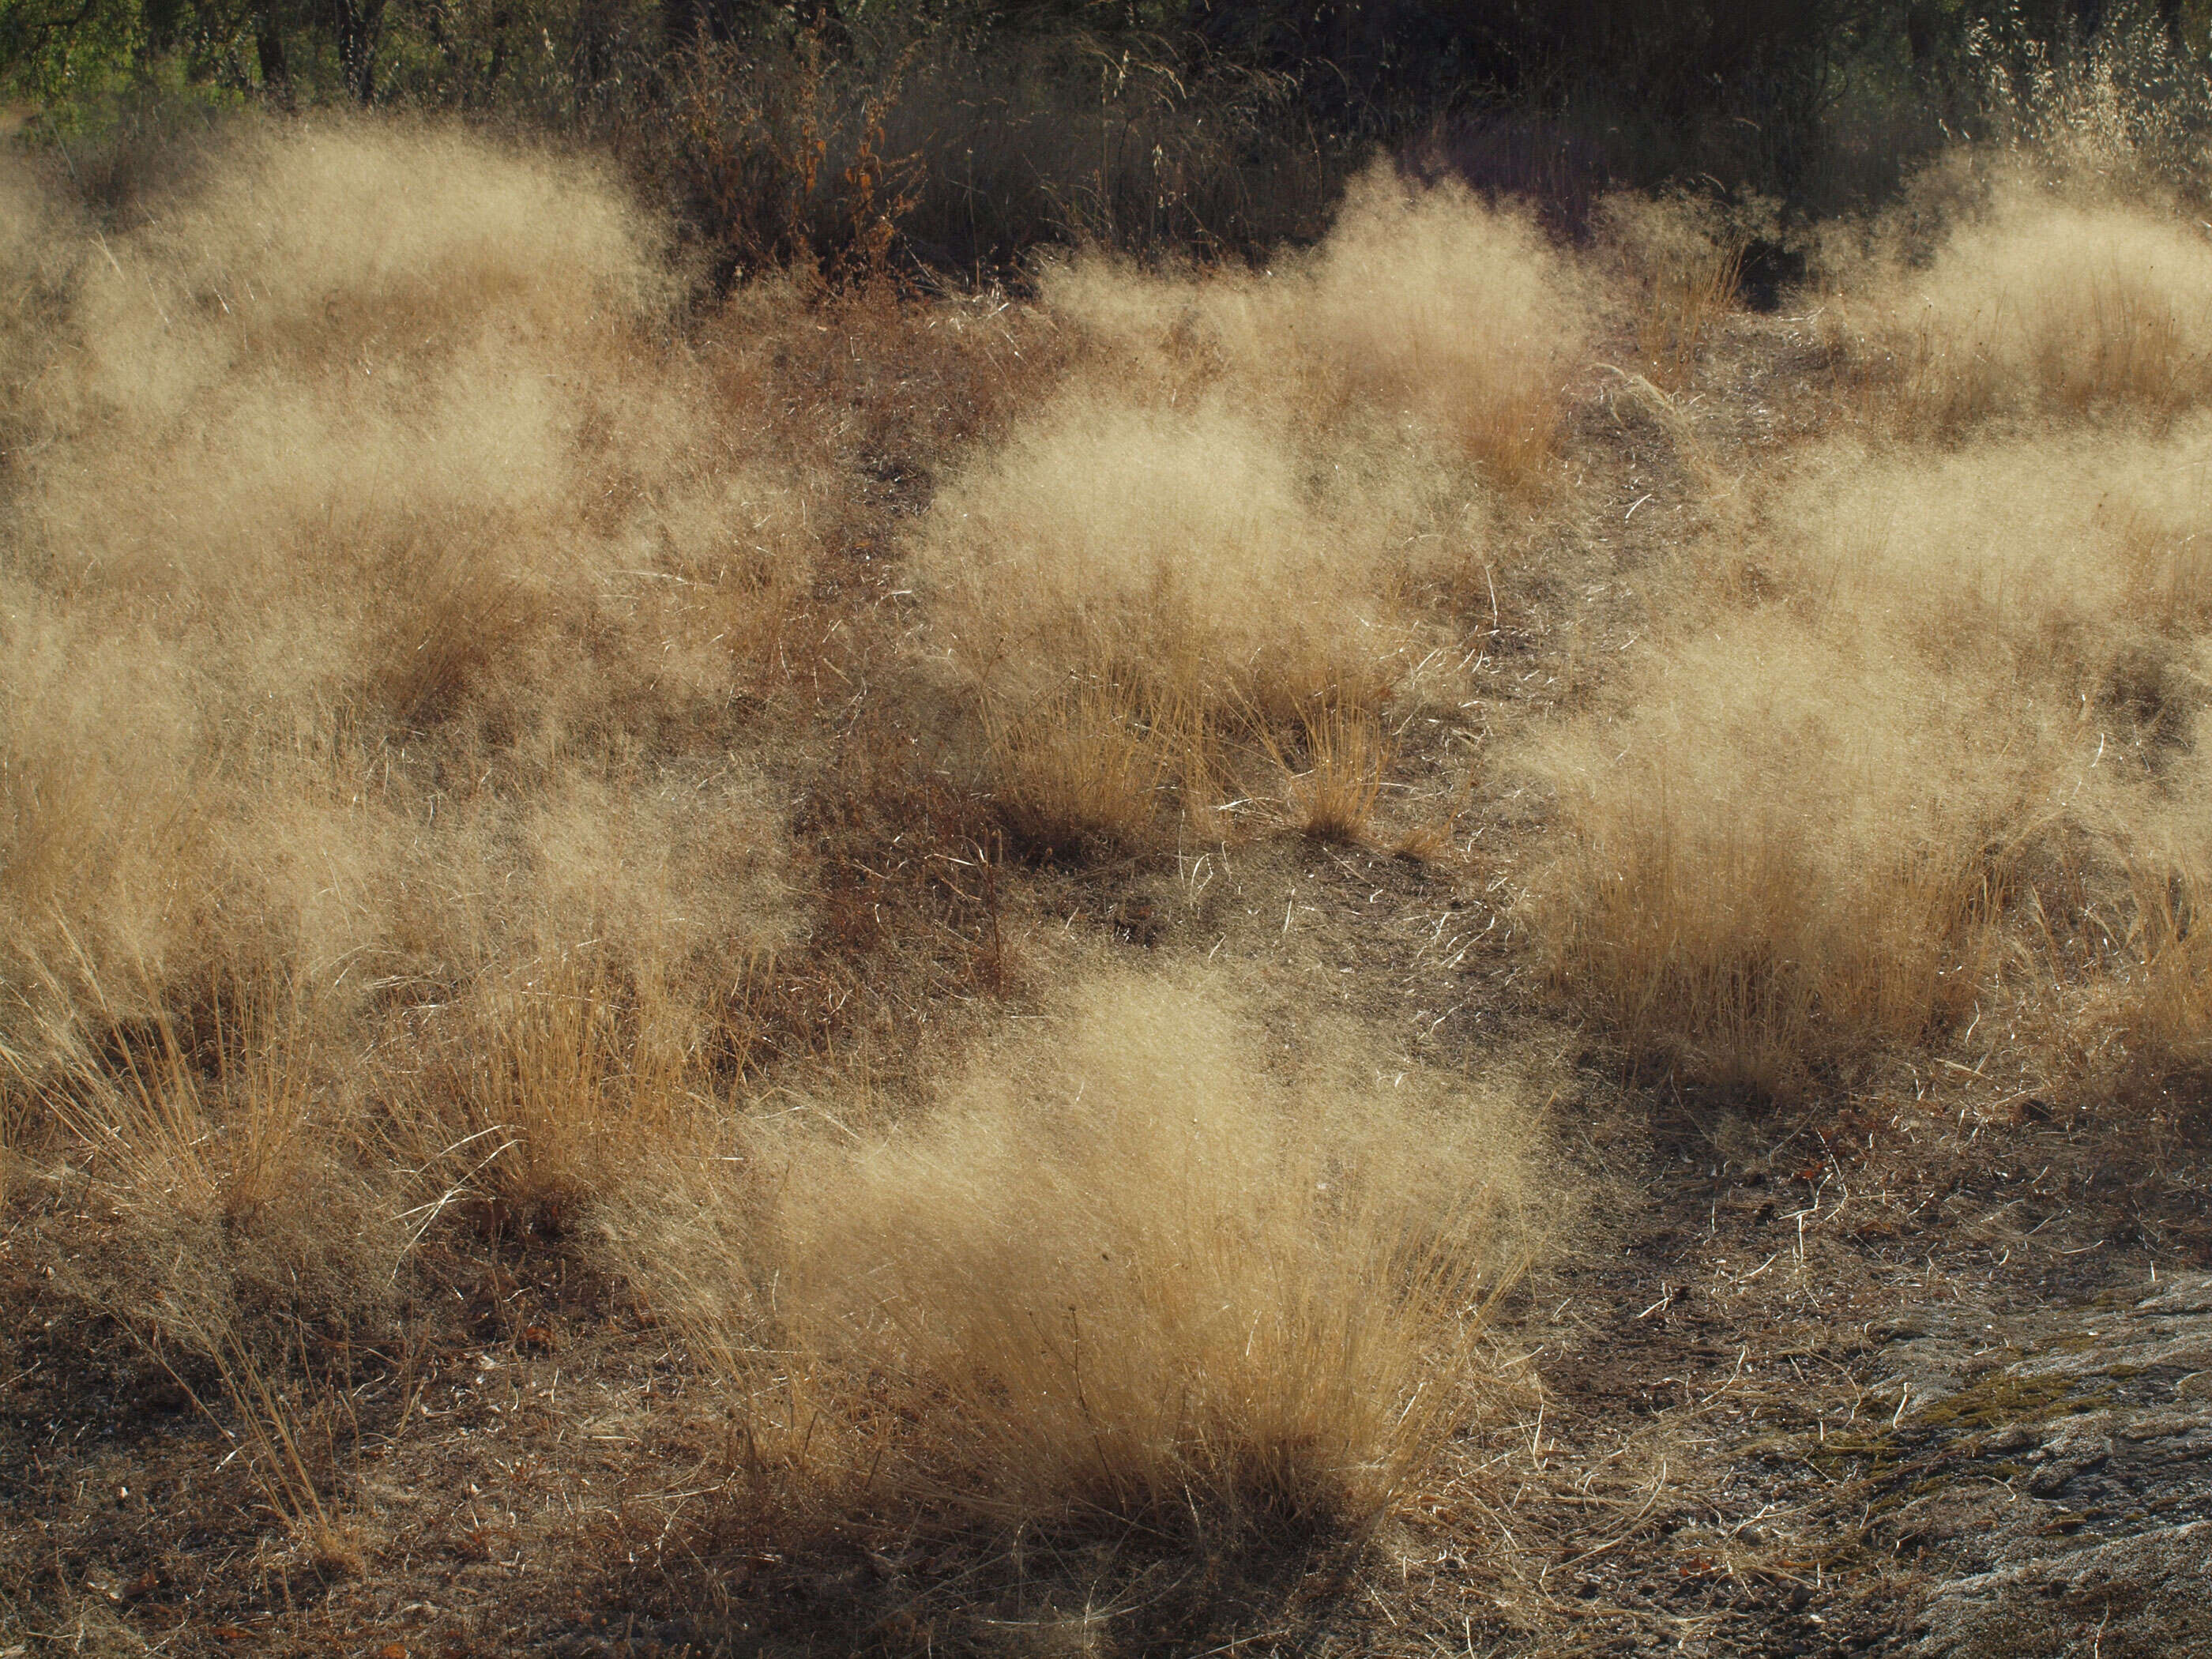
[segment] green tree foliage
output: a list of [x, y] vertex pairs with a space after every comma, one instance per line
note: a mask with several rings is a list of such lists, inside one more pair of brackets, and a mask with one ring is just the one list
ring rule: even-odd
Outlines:
[[[2040, 38], [2096, 33], [2116, 0], [0, 0], [0, 74], [17, 94], [46, 104], [88, 94], [166, 61], [181, 78], [289, 99], [343, 96], [367, 101], [400, 89], [468, 102], [497, 95], [502, 79], [550, 50], [583, 80], [610, 71], [620, 53], [672, 52], [701, 38], [748, 43], [805, 32], [839, 53], [887, 35], [957, 34], [968, 42], [1054, 34], [1146, 46], [1186, 58], [1302, 76], [1313, 101], [1336, 119], [1368, 123], [1434, 112], [1476, 96], [1551, 94], [1591, 83], [1670, 118], [1698, 111], [1810, 106], [1826, 93], [1839, 67], [1874, 58], [1925, 67], [1954, 51], [1977, 21]], [[2150, 0], [2177, 38], [2203, 36], [2205, 0]]]
[[1106, 240], [1130, 252], [1249, 251], [1316, 234], [1341, 180], [1379, 146], [1489, 189], [1528, 194], [1568, 227], [1606, 189], [1690, 181], [1820, 212], [1881, 195], [1913, 161], [1963, 131], [1996, 131], [1992, 88], [2027, 87], [2124, 33], [2162, 35], [2164, 62], [2204, 54], [2212, 0], [0, 0], [0, 96], [33, 103], [54, 131], [78, 130], [120, 95], [153, 88], [287, 108], [344, 102], [483, 111], [580, 137], [618, 155], [726, 273], [768, 263], [878, 264], [889, 246], [936, 267], [1009, 269], [1039, 241]]

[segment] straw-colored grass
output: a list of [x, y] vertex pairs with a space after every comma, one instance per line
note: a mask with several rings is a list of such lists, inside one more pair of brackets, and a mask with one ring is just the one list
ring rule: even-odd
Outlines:
[[2177, 206], [2105, 202], [2076, 189], [2061, 195], [2019, 179], [1995, 185], [1984, 205], [1960, 217], [1941, 239], [1923, 269], [1893, 252], [1847, 267], [1837, 314], [1847, 345], [1887, 392], [1908, 430], [1951, 436], [1991, 421], [2021, 424], [2099, 416], [2165, 421], [2212, 396], [2212, 248], [2196, 217]]
[[[1544, 740], [1540, 767], [1558, 788], [1559, 838], [1540, 898], [1556, 981], [1605, 1012], [1635, 1048], [1690, 1073], [1793, 1089], [1822, 1072], [1930, 1048], [1999, 1004], [2115, 1007], [2135, 1049], [2189, 1051], [2188, 932], [2193, 812], [2212, 598], [2200, 549], [2212, 524], [2203, 422], [2189, 419], [2157, 438], [2133, 430], [1988, 437], [1956, 450], [1914, 454], [1844, 442], [1809, 451], [1762, 490], [1757, 542], [1714, 559], [1700, 626], [1673, 635], [1615, 690], [1605, 709]], [[2096, 1047], [2082, 1033], [2045, 1032], [2053, 1054]]]
[[1723, 319], [1735, 306], [1745, 247], [1753, 233], [1771, 231], [1771, 210], [1728, 214], [1693, 199], [1658, 200], [1620, 195], [1601, 203], [1599, 216], [1607, 242], [1617, 251], [1635, 342], [1635, 371], [1662, 392], [1674, 393], [1687, 386]]
[[994, 787], [1012, 830], [1032, 844], [1139, 849], [1209, 805], [1221, 781], [1222, 738], [1241, 732], [1258, 752], [1297, 736], [1302, 710], [1345, 702], [1378, 707], [1414, 659], [1425, 625], [1411, 600], [1464, 556], [1480, 507], [1455, 507], [1419, 471], [1423, 448], [1351, 455], [1325, 471], [1311, 470], [1294, 431], [1210, 399], [1190, 410], [1091, 401], [1065, 403], [945, 489], [925, 530], [920, 568], [939, 603], [941, 646], [967, 674], [994, 737]]
[[1260, 1034], [1205, 980], [1109, 975], [1071, 989], [1050, 1024], [978, 1065], [917, 1127], [862, 1144], [754, 1138], [742, 1173], [659, 1206], [640, 1202], [609, 1221], [613, 1246], [727, 1370], [763, 1493], [797, 1515], [922, 1510], [1002, 1525], [1152, 1529], [1211, 1541], [1370, 1522], [1461, 1409], [1449, 1368], [1527, 1241], [1522, 1123], [1509, 1093], [1377, 1083], [1316, 1050], [1297, 1085], [1265, 1066]]
[[1390, 757], [1390, 746], [1373, 711], [1336, 702], [1299, 711], [1299, 741], [1294, 750], [1274, 746], [1272, 754], [1283, 775], [1290, 821], [1316, 839], [1351, 845], [1365, 844], [1370, 838]]
[[1769, 616], [1675, 649], [1639, 678], [1630, 714], [1556, 739], [1544, 758], [1559, 788], [1559, 840], [1541, 892], [1556, 981], [1607, 1012], [1634, 1048], [1695, 1075], [1774, 1091], [1800, 1087], [1810, 1071], [1862, 1060], [1888, 1045], [1920, 1046], [1966, 1018], [1992, 963], [1992, 925], [2007, 898], [2020, 837], [2053, 802], [2046, 753], [2008, 738], [2022, 709], [2002, 698], [1961, 706], [1911, 663], [1802, 638], [1787, 619]]
[[[54, 1220], [70, 1294], [138, 1334], [244, 1444], [295, 1553], [349, 1571], [362, 1560], [320, 1450], [309, 1348], [379, 1333], [458, 1252], [574, 1251], [596, 1233], [747, 1395], [748, 1467], [799, 1513], [851, 1522], [1140, 1525], [1191, 1542], [1370, 1523], [1465, 1405], [1480, 1305], [1531, 1240], [1512, 1214], [1533, 1188], [1513, 1093], [1350, 1062], [1366, 1040], [1322, 1041], [1295, 1066], [1230, 981], [1105, 975], [1047, 996], [1043, 1038], [1000, 1040], [994, 1000], [1020, 998], [1025, 871], [969, 860], [990, 838], [973, 771], [1016, 845], [1065, 865], [1218, 839], [1224, 800], [1286, 793], [1300, 828], [1341, 842], [1368, 838], [1393, 758], [1382, 720], [1418, 662], [1455, 662], [1452, 592], [1480, 557], [1501, 498], [1548, 470], [1585, 304], [1570, 266], [1519, 216], [1376, 176], [1353, 195], [1330, 242], [1268, 275], [1148, 276], [1083, 261], [1026, 313], [758, 285], [692, 319], [658, 227], [592, 166], [440, 129], [364, 119], [241, 125], [144, 179], [126, 219], [10, 161], [3, 187], [40, 229], [1, 241], [8, 448], [0, 570], [0, 1072], [9, 1158], [76, 1206]], [[766, 1089], [820, 1106], [835, 1142], [747, 1117]]]
[[496, 1206], [501, 1214], [557, 1233], [573, 1225], [593, 1199], [635, 1177], [654, 1160], [697, 1139], [702, 1107], [692, 1095], [697, 1068], [680, 1009], [672, 1007], [662, 985], [617, 981], [600, 953], [574, 950], [487, 982], [437, 1021], [447, 1026], [428, 1044], [437, 1057], [395, 1114], [404, 1155], [418, 1176]]
[[738, 732], [814, 556], [799, 483], [774, 456], [733, 444], [696, 363], [664, 337], [674, 293], [652, 223], [592, 167], [393, 123], [240, 128], [151, 194], [129, 225], [100, 228], [48, 193], [44, 333], [10, 335], [10, 362], [33, 358], [9, 409], [28, 441], [11, 449], [0, 723], [0, 878], [9, 997], [0, 1022], [64, 1018], [88, 975], [162, 1005], [217, 978], [319, 981], [366, 1020], [390, 987], [455, 988], [489, 963], [530, 957], [549, 913], [556, 938], [621, 927], [617, 951], [698, 987], [714, 957], [780, 936], [774, 869], [781, 832], [756, 811]]
[[[1073, 387], [997, 448], [976, 456], [940, 493], [918, 540], [916, 575], [939, 604], [937, 647], [970, 678], [994, 740], [994, 787], [1014, 829], [1030, 841], [1135, 847], [1136, 800], [1173, 775], [1188, 806], [1205, 793], [1187, 763], [1139, 757], [1129, 733], [1162, 728], [1241, 736], [1254, 755], [1301, 743], [1301, 710], [1347, 703], [1379, 709], [1427, 646], [1421, 603], [1479, 567], [1498, 498], [1543, 493], [1567, 381], [1592, 323], [1587, 283], [1522, 216], [1483, 207], [1455, 187], [1414, 187], [1379, 169], [1353, 188], [1322, 246], [1268, 272], [1162, 276], [1087, 258], [1046, 273], [1045, 307], [1084, 344]], [[1083, 828], [1095, 819], [1125, 826], [1110, 836]]]
[[1179, 822], [1204, 817], [1214, 803], [1217, 741], [1202, 708], [1144, 692], [1108, 667], [992, 732], [990, 753], [1000, 811], [1018, 842], [1040, 856], [1095, 857], [1146, 853], [1172, 836]]

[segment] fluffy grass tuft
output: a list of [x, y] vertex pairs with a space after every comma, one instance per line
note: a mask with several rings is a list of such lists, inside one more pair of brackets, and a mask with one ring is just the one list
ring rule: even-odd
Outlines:
[[1170, 832], [1174, 818], [1203, 814], [1211, 805], [1216, 747], [1204, 709], [1173, 701], [1174, 690], [1145, 692], [1107, 669], [991, 733], [990, 754], [1000, 813], [1018, 843], [1040, 856], [1100, 857], [1149, 851]]
[[1459, 1401], [1429, 1368], [1461, 1349], [1525, 1237], [1514, 1213], [1528, 1194], [1510, 1101], [1470, 1091], [1380, 1091], [1341, 1065], [1316, 1064], [1294, 1088], [1262, 1069], [1257, 1033], [1194, 977], [1151, 982], [1111, 975], [1082, 987], [1046, 1030], [978, 1066], [920, 1127], [858, 1146], [753, 1144], [756, 1178], [706, 1208], [724, 1218], [711, 1249], [686, 1256], [697, 1200], [615, 1224], [615, 1242], [730, 1368], [732, 1386], [755, 1406], [745, 1453], [799, 1512], [931, 1513], [1001, 1527], [1143, 1528], [1211, 1540], [1367, 1522], [1452, 1424]]
[[[767, 443], [721, 427], [705, 368], [664, 337], [675, 291], [653, 224], [594, 167], [410, 124], [325, 121], [228, 131], [194, 166], [150, 183], [128, 223], [103, 227], [24, 174], [9, 179], [57, 228], [37, 260], [39, 323], [57, 343], [10, 405], [27, 441], [11, 448], [0, 707], [0, 1043], [68, 1026], [92, 979], [149, 999], [132, 1017], [190, 1004], [216, 981], [319, 982], [368, 1030], [395, 990], [431, 999], [532, 957], [548, 913], [570, 939], [599, 923], [620, 933], [614, 953], [677, 981], [708, 1018], [722, 955], [769, 948], [787, 926], [776, 893], [781, 829], [758, 809], [744, 709], [781, 670], [787, 621], [815, 556], [799, 481]], [[9, 363], [43, 349], [11, 312]]]
[[992, 786], [1015, 833], [1035, 842], [1141, 849], [1145, 799], [1172, 778], [1188, 810], [1223, 738], [1255, 756], [1305, 744], [1302, 710], [1347, 704], [1379, 710], [1432, 641], [1424, 605], [1475, 567], [1498, 499], [1539, 496], [1552, 464], [1562, 400], [1594, 314], [1589, 284], [1522, 216], [1484, 207], [1455, 186], [1419, 187], [1378, 169], [1352, 188], [1324, 243], [1271, 271], [1163, 276], [1086, 258], [1046, 274], [1044, 305], [1083, 343], [1073, 386], [947, 482], [917, 538], [917, 578], [938, 603], [937, 646], [971, 681], [992, 740]]
[[1633, 327], [1637, 371], [1664, 394], [1683, 390], [1695, 374], [1702, 352], [1737, 301], [1745, 248], [1754, 234], [1771, 234], [1772, 204], [1730, 214], [1708, 204], [1684, 198], [1663, 200], [1620, 195], [1601, 203], [1599, 216], [1607, 241], [1617, 250]]
[[1902, 665], [1802, 641], [1786, 623], [1768, 618], [1676, 650], [1639, 682], [1632, 716], [1557, 740], [1544, 759], [1558, 785], [1560, 838], [1542, 893], [1555, 979], [1607, 1011], [1635, 1048], [1695, 1076], [1775, 1091], [1802, 1086], [1811, 1069], [1848, 1064], [1892, 1045], [1930, 1042], [1967, 1016], [1991, 958], [1990, 924], [2007, 892], [2013, 836], [2029, 818], [2041, 781], [1999, 733], [2015, 712], [1999, 700], [1960, 708]]
[[1926, 1052], [1996, 1006], [2016, 1008], [2054, 1054], [2095, 1048], [2051, 1011], [2082, 994], [2114, 1013], [2131, 1052], [2190, 1052], [2187, 923], [2196, 860], [2197, 744], [2212, 600], [2200, 550], [2212, 518], [2202, 473], [2207, 431], [2192, 417], [2155, 436], [2138, 428], [1984, 436], [1954, 450], [1912, 453], [1844, 441], [1810, 450], [1762, 489], [1756, 540], [1717, 556], [1701, 624], [1668, 637], [1615, 689], [1607, 706], [1542, 740], [1538, 767], [1557, 788], [1559, 839], [1540, 901], [1555, 981], [1604, 1011], [1634, 1048], [1686, 1074], [1788, 1091], [1884, 1055]]
[[2015, 179], [1995, 185], [1985, 204], [1960, 215], [1921, 269], [1894, 253], [1850, 276], [1844, 337], [1880, 383], [1889, 388], [1906, 430], [1953, 436], [1986, 423], [2114, 417], [2164, 422], [2212, 397], [2212, 249], [2194, 217], [2177, 209], [2057, 194]]

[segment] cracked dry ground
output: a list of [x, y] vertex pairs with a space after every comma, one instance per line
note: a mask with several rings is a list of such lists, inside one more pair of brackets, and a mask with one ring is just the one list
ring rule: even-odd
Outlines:
[[439, 1246], [424, 1263], [439, 1296], [402, 1349], [340, 1357], [310, 1447], [364, 1527], [364, 1559], [308, 1561], [281, 1540], [246, 1468], [173, 1381], [122, 1346], [77, 1340], [23, 1231], [0, 1243], [8, 1304], [25, 1316], [0, 1338], [0, 1582], [28, 1651], [411, 1655], [1048, 1651], [1352, 1654], [2170, 1654], [2207, 1643], [2212, 1492], [2212, 1229], [2204, 1217], [2203, 1115], [2191, 1098], [2100, 1109], [2059, 1103], [1979, 1052], [1784, 1109], [1631, 1083], [1597, 1036], [1565, 1023], [1536, 984], [1514, 903], [1540, 806], [1478, 763], [1486, 746], [1589, 684], [1645, 628], [1648, 580], [1760, 453], [1820, 426], [1820, 359], [1788, 319], [1740, 319], [1696, 393], [1659, 414], [1594, 382], [1577, 412], [1576, 514], [1527, 559], [1486, 634], [1464, 720], [1402, 734], [1407, 799], [1437, 798], [1477, 762], [1455, 862], [1421, 863], [1267, 836], [1149, 871], [1036, 872], [1008, 901], [1011, 924], [1090, 933], [1102, 947], [1241, 957], [1256, 976], [1314, 986], [1392, 1032], [1407, 1055], [1449, 1066], [1513, 1063], [1554, 1079], [1547, 1117], [1575, 1205], [1559, 1247], [1499, 1301], [1489, 1335], [1496, 1373], [1461, 1433], [1373, 1539], [1252, 1561], [1147, 1553], [1145, 1540], [828, 1544], [802, 1558], [714, 1531], [714, 1487], [727, 1478], [726, 1426], [666, 1334], [561, 1241], [521, 1241], [490, 1255]]

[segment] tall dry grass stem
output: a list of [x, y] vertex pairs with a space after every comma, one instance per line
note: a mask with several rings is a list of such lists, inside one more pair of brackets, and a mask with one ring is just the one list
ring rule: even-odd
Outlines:
[[1271, 731], [1262, 729], [1262, 743], [1283, 778], [1290, 823], [1317, 839], [1352, 846], [1370, 842], [1391, 757], [1389, 742], [1374, 710], [1336, 701], [1318, 708], [1301, 709], [1298, 718], [1298, 742], [1294, 750], [1278, 743]]

